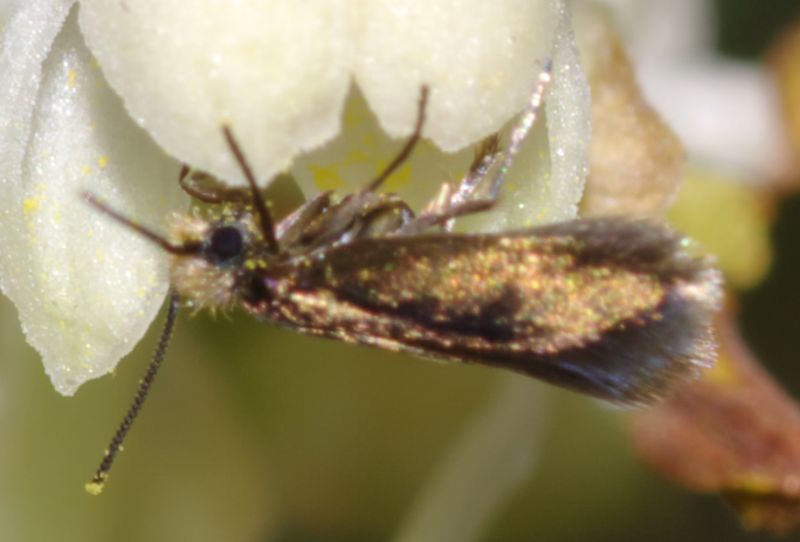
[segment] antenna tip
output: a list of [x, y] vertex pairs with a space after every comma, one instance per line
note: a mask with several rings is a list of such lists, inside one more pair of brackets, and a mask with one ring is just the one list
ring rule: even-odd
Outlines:
[[95, 479], [85, 484], [84, 488], [86, 492], [93, 496], [97, 496], [101, 494], [104, 488], [105, 484], [105, 478], [99, 480]]

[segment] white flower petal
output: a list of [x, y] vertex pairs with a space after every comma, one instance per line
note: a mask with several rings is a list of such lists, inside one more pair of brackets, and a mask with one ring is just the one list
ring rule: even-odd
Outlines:
[[[0, 29], [1, 31], [10, 16], [18, 10], [18, 6], [22, 0], [0, 0]], [[57, 16], [57, 12], [52, 14]]]
[[[517, 174], [524, 186], [530, 186], [533, 192], [525, 191], [510, 194], [509, 199], [524, 201], [530, 207], [509, 212], [509, 225], [527, 225], [532, 220], [536, 222], [549, 222], [571, 219], [577, 215], [577, 205], [582, 195], [585, 179], [588, 172], [589, 150], [591, 135], [591, 99], [589, 86], [582, 68], [572, 29], [569, 11], [562, 6], [559, 16], [552, 56], [554, 69], [553, 80], [545, 105], [547, 124], [548, 149], [550, 154], [550, 170], [541, 181], [542, 185], [536, 186], [524, 181], [526, 169], [523, 163], [518, 164]], [[541, 202], [534, 208], [534, 202]]]
[[744, 177], [751, 177], [755, 180], [762, 178], [764, 172], [772, 171], [786, 151], [781, 113], [773, 80], [765, 70], [749, 63], [722, 60], [718, 58], [693, 63], [644, 65], [640, 70], [640, 78], [643, 90], [655, 107], [670, 123], [687, 148], [691, 160], [736, 173]]
[[413, 125], [419, 87], [426, 83], [431, 89], [431, 101], [424, 133], [445, 151], [457, 150], [500, 128], [513, 115], [521, 109], [535, 83], [540, 64], [550, 53], [560, 2], [553, 0], [511, 0], [492, 2], [480, 0], [372, 0], [360, 4], [356, 69], [356, 79], [385, 131], [396, 137], [410, 133]]
[[[713, 50], [716, 39], [714, 8], [709, 0], [599, 0], [604, 4], [611, 8], [618, 28], [627, 38], [629, 54], [634, 58], [634, 63], [638, 65], [653, 62], [672, 62], [696, 59], [700, 55], [707, 55]], [[596, 0], [580, 0], [591, 7]]]
[[[0, 88], [0, 162], [3, 168], [3, 176], [0, 180], [0, 189], [7, 195], [13, 195], [13, 179], [20, 175], [25, 148], [38, 89], [42, 79], [41, 66], [73, 2], [69, 0], [42, 1], [28, 3], [17, 9], [3, 27], [3, 32], [0, 38], [0, 71], [3, 75], [3, 83]], [[7, 197], [0, 199], [0, 207], [6, 214]], [[4, 249], [0, 254], [8, 254]]]
[[[18, 117], [33, 107], [32, 121], [4, 126], [1, 140], [4, 158], [10, 155], [13, 160], [3, 161], [2, 212], [0, 275], [4, 291], [16, 305], [28, 340], [42, 355], [45, 367], [59, 393], [70, 394], [83, 382], [108, 372], [139, 341], [159, 307], [167, 286], [164, 255], [150, 243], [116, 225], [108, 218], [90, 208], [79, 196], [84, 188], [107, 197], [120, 211], [157, 228], [168, 211], [184, 201], [175, 181], [178, 164], [170, 159], [127, 117], [117, 97], [108, 87], [80, 37], [75, 17], [69, 18], [42, 67], [42, 54], [19, 52], [2, 60], [29, 58], [21, 80], [36, 80], [41, 70], [41, 80], [21, 94], [3, 96], [0, 109]], [[18, 29], [12, 20], [7, 28], [8, 36]], [[49, 26], [49, 42], [55, 33]]]
[[[547, 93], [544, 116], [538, 120], [511, 171], [497, 207], [493, 211], [463, 219], [461, 229], [476, 231], [499, 230], [576, 217], [587, 169], [591, 111], [589, 88], [579, 63], [568, 11], [562, 5], [554, 29], [554, 48], [544, 52], [554, 60], [554, 79]], [[342, 135], [326, 146], [300, 158], [292, 171], [306, 195], [331, 188], [343, 194], [358, 189], [382, 170], [402, 147], [404, 140], [393, 140], [383, 133], [361, 96], [357, 94], [347, 102]], [[397, 193], [417, 210], [432, 196], [443, 181], [458, 181], [466, 171], [474, 155], [471, 147], [449, 156], [439, 152], [424, 140], [410, 159], [387, 182], [385, 189]], [[529, 54], [530, 65], [519, 76], [526, 86], [524, 100], [529, 98], [539, 74], [534, 55]], [[408, 121], [414, 117], [419, 87], [413, 84], [407, 87], [407, 98], [413, 109], [403, 112]], [[453, 123], [452, 130], [467, 129], [474, 118], [465, 113], [463, 118], [452, 116], [440, 121]], [[492, 133], [493, 128], [472, 133], [479, 139]], [[442, 96], [431, 83], [433, 104]], [[536, 33], [538, 29], [528, 27], [527, 32]], [[513, 113], [522, 108], [521, 103]]]
[[294, 155], [322, 144], [339, 131], [341, 107], [350, 84], [352, 56], [349, 2], [342, 0], [231, 2], [224, 0], [141, 0], [134, 2], [109, 2], [105, 0], [82, 0], [80, 15], [81, 28], [112, 87], [122, 96], [129, 112], [168, 152], [182, 160], [233, 182], [243, 178], [221, 136], [221, 124], [230, 124], [260, 179], [265, 180], [289, 165]]

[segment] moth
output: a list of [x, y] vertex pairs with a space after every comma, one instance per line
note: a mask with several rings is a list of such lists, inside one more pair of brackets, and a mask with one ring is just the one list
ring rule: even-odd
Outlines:
[[157, 243], [171, 255], [172, 294], [165, 327], [149, 369], [88, 490], [99, 492], [162, 362], [180, 303], [199, 308], [237, 307], [263, 321], [305, 333], [441, 360], [480, 364], [508, 369], [618, 404], [647, 404], [712, 364], [715, 346], [710, 323], [720, 301], [720, 276], [709, 259], [693, 256], [687, 239], [658, 222], [620, 218], [585, 219], [493, 234], [461, 234], [450, 231], [456, 218], [490, 209], [497, 201], [503, 181], [539, 111], [552, 72], [548, 62], [503, 151], [495, 135], [481, 144], [465, 177], [457, 184], [444, 183], [433, 200], [417, 214], [398, 196], [379, 192], [381, 185], [406, 160], [421, 137], [429, 89], [422, 87], [414, 132], [396, 157], [379, 176], [358, 191], [336, 200], [331, 192], [322, 192], [276, 223], [257, 185], [256, 179], [229, 126], [222, 132], [249, 185], [245, 190], [203, 185], [207, 175], [184, 168], [179, 181], [186, 192], [217, 210], [209, 216], [187, 215], [178, 217], [165, 237], [120, 214], [92, 194], [84, 197], [99, 210]]

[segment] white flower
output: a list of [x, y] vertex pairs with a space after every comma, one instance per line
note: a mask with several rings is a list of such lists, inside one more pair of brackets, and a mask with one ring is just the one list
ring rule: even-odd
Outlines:
[[644, 92], [663, 116], [667, 119], [684, 144], [693, 163], [731, 173], [743, 179], [757, 180], [776, 173], [787, 152], [776, 88], [766, 68], [755, 63], [725, 58], [714, 50], [716, 27], [712, 3], [707, 0], [675, 0], [667, 3], [662, 0], [603, 0], [615, 8], [614, 12], [625, 33]]
[[416, 205], [432, 195], [440, 181], [461, 175], [471, 155], [470, 145], [504, 126], [527, 100], [546, 56], [554, 59], [555, 75], [546, 106], [547, 121], [536, 129], [508, 184], [503, 203], [476, 227], [498, 228], [573, 217], [582, 191], [589, 131], [588, 90], [576, 56], [568, 12], [561, 0], [393, 0], [362, 2], [342, 0], [291, 1], [169, 0], [108, 1], [32, 0], [17, 3], [3, 27], [0, 57], [0, 173], [0, 288], [16, 304], [28, 341], [38, 350], [58, 392], [71, 395], [84, 381], [107, 373], [142, 337], [167, 291], [165, 254], [92, 210], [78, 197], [83, 188], [104, 195], [119, 211], [157, 229], [170, 210], [184, 209], [187, 201], [175, 182], [180, 161], [234, 183], [243, 180], [221, 136], [220, 125], [229, 123], [263, 182], [289, 167], [307, 195], [321, 186], [349, 191], [365, 182], [397, 149], [396, 139], [411, 132], [420, 86], [429, 84], [431, 95], [424, 137], [448, 154], [425, 144], [391, 186]]

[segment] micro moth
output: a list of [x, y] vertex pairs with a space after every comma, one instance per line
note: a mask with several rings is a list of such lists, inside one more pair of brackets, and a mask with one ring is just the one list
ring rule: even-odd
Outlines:
[[85, 198], [104, 213], [155, 242], [172, 255], [171, 275], [172, 293], [167, 321], [154, 357], [132, 404], [87, 490], [98, 494], [163, 360], [180, 303], [199, 308], [237, 307], [261, 320], [305, 333], [402, 352], [422, 357], [506, 368], [617, 404], [645, 404], [654, 401], [713, 363], [715, 347], [710, 324], [719, 304], [721, 280], [710, 259], [691, 255], [686, 237], [654, 221], [618, 217], [586, 219], [493, 234], [457, 234], [450, 231], [456, 218], [490, 209], [498, 199], [504, 178], [540, 109], [552, 71], [548, 62], [503, 151], [495, 135], [482, 143], [466, 176], [456, 186], [446, 183], [418, 215], [399, 197], [378, 191], [383, 183], [411, 153], [421, 136], [429, 90], [422, 88], [414, 132], [393, 162], [361, 190], [337, 199], [329, 192], [320, 193], [276, 224], [258, 188], [256, 179], [229, 126], [222, 133], [248, 181], [248, 190], [199, 186], [208, 175], [183, 169], [179, 181], [186, 192], [218, 210], [210, 216], [184, 215], [176, 219], [165, 237], [123, 216], [89, 193]]

